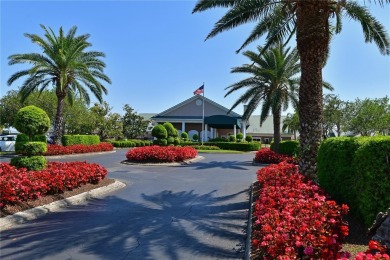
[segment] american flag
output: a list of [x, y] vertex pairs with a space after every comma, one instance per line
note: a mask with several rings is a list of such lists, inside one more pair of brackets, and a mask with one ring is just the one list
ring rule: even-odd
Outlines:
[[202, 86], [197, 89], [193, 92], [195, 94], [193, 95], [198, 95], [202, 93], [204, 93], [204, 83]]

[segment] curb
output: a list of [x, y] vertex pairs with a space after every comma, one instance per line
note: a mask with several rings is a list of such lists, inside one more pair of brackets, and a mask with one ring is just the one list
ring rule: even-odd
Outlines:
[[248, 216], [247, 234], [245, 248], [245, 260], [249, 260], [251, 255], [251, 244], [252, 226], [252, 213], [253, 195], [253, 182], [250, 187], [250, 204]]
[[177, 166], [188, 165], [193, 163], [204, 159], [204, 157], [202, 156], [196, 156], [195, 158], [183, 161], [183, 162], [164, 163], [137, 163], [126, 161], [128, 160], [121, 161], [122, 164], [140, 166]]
[[60, 209], [75, 205], [79, 205], [86, 204], [86, 201], [92, 198], [100, 198], [104, 196], [108, 193], [115, 191], [122, 188], [127, 185], [119, 181], [115, 180], [115, 182], [107, 186], [94, 189], [90, 191], [82, 193], [78, 195], [64, 199], [56, 201], [46, 205], [37, 207], [20, 212], [14, 214], [0, 219], [0, 230], [8, 229], [20, 224], [27, 222], [27, 221], [36, 219], [51, 212], [55, 212], [60, 210]]

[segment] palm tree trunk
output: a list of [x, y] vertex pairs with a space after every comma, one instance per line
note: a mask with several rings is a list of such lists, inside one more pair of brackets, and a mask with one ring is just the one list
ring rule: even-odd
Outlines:
[[328, 0], [318, 1], [312, 1], [302, 0], [297, 7], [297, 46], [300, 57], [301, 65], [301, 78], [299, 95], [300, 137], [301, 152], [301, 158], [299, 164], [299, 168], [300, 172], [312, 180], [316, 180], [317, 174], [317, 166], [316, 161], [318, 148], [321, 140], [323, 116], [322, 75], [322, 69], [329, 42], [329, 27], [328, 23], [329, 13]]
[[63, 132], [64, 128], [64, 119], [63, 114], [65, 102], [65, 95], [57, 92], [57, 108], [55, 120], [54, 130], [53, 143], [56, 144], [61, 145], [62, 143], [61, 139], [62, 139]]
[[281, 137], [280, 125], [281, 119], [281, 108], [279, 108], [275, 111], [274, 112], [273, 116], [274, 134], [274, 139], [273, 152], [274, 150], [277, 154], [279, 151], [279, 145]]

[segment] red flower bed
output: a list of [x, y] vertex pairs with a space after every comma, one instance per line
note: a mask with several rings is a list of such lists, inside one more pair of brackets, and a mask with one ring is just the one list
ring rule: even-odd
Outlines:
[[106, 151], [112, 151], [114, 148], [112, 144], [103, 142], [97, 145], [74, 145], [68, 146], [52, 145], [48, 145], [48, 148], [46, 153], [44, 154], [45, 156], [56, 155], [76, 154], [81, 153], [99, 152]]
[[195, 158], [197, 154], [197, 150], [191, 147], [181, 147], [167, 146], [163, 147], [159, 146], [148, 146], [144, 147], [133, 148], [126, 153], [126, 158], [131, 161], [144, 163], [147, 162], [178, 162], [183, 161], [187, 159]]
[[348, 225], [342, 221], [342, 215], [347, 213], [349, 208], [345, 205], [339, 206], [333, 201], [326, 200], [324, 193], [319, 187], [310, 181], [306, 181], [305, 177], [299, 173], [295, 165], [284, 162], [260, 169], [257, 173], [260, 189], [259, 196], [256, 201], [254, 213], [257, 219], [252, 232], [252, 244], [254, 248], [260, 250], [265, 259], [348, 259], [348, 253], [340, 253], [341, 243], [348, 234]]
[[297, 159], [291, 156], [284, 155], [276, 153], [268, 148], [262, 148], [256, 152], [255, 159], [255, 161], [259, 163], [270, 164], [276, 164], [285, 161], [289, 163], [297, 164], [298, 163]]
[[376, 259], [383, 260], [389, 260], [390, 258], [390, 256], [385, 252], [388, 250], [386, 246], [385, 245], [381, 245], [379, 242], [372, 240], [369, 243], [369, 249], [365, 252], [360, 252], [357, 254], [355, 259], [358, 260], [372, 260]]
[[0, 190], [1, 194], [0, 201], [0, 207], [3, 207], [8, 204], [13, 204], [31, 199], [35, 199], [46, 195], [60, 193], [66, 190], [71, 190], [85, 184], [90, 183], [95, 184], [104, 179], [107, 174], [107, 170], [98, 164], [82, 162], [52, 162], [47, 164], [47, 168], [39, 171], [29, 171], [24, 168], [17, 169], [8, 163], [0, 163]]

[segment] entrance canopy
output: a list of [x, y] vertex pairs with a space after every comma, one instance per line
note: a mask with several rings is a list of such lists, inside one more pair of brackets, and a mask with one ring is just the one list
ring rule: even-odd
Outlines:
[[219, 129], [231, 129], [235, 124], [240, 130], [241, 128], [241, 120], [240, 120], [237, 118], [225, 115], [212, 115], [214, 116], [209, 116], [204, 118], [204, 123], [210, 126], [211, 127]]

